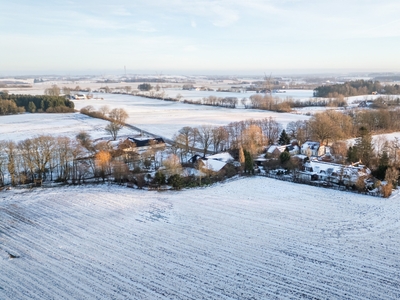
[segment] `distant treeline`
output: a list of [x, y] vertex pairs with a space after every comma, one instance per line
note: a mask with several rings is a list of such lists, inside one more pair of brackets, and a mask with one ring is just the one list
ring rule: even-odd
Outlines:
[[0, 115], [6, 115], [22, 113], [26, 111], [33, 113], [37, 112], [56, 113], [65, 113], [74, 112], [74, 103], [66, 98], [58, 96], [40, 95], [35, 96], [33, 95], [17, 95], [4, 93], [0, 93]]
[[278, 97], [273, 97], [269, 95], [256, 94], [249, 97], [249, 101], [242, 100], [242, 104], [248, 109], [257, 109], [274, 111], [281, 112], [290, 112], [294, 108], [298, 108], [315, 106], [342, 107], [347, 106], [347, 102], [343, 98], [343, 97], [335, 99], [310, 99], [306, 101], [296, 100], [288, 96], [285, 100]]
[[184, 100], [183, 103], [190, 104], [204, 105], [211, 106], [215, 106], [227, 108], [235, 108], [238, 103], [238, 99], [235, 97], [224, 97], [208, 96], [210, 97], [205, 97], [200, 100], [201, 101], [195, 100]]
[[395, 95], [400, 94], [400, 86], [396, 84], [397, 85], [382, 85], [379, 81], [375, 81], [355, 80], [357, 81], [352, 81], [341, 84], [328, 85], [320, 86], [314, 89], [314, 97], [318, 97], [335, 98], [341, 96], [347, 97], [352, 96], [372, 94], [372, 93], [376, 92], [380, 94], [386, 94]]

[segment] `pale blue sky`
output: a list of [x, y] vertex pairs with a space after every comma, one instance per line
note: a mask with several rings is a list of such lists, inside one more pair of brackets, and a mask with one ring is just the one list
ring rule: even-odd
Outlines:
[[336, 0], [332, 1], [316, 0], [249, 0], [245, 1], [179, 0], [124, 0], [104, 1], [100, 0], [62, 1], [5, 0], [0, 2], [0, 75], [12, 74], [47, 73], [67, 74], [84, 73], [91, 74], [123, 72], [124, 65], [129, 73], [157, 72], [170, 73], [237, 73], [257, 74], [265, 72], [274, 72], [359, 71], [400, 71], [400, 1], [396, 0]]

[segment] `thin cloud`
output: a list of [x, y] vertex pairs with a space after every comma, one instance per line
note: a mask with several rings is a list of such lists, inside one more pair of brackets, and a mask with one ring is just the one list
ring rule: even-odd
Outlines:
[[196, 47], [192, 45], [187, 45], [189, 46], [186, 46], [183, 50], [187, 52], [192, 52], [197, 50], [197, 47]]
[[112, 13], [113, 15], [122, 16], [131, 16], [132, 14], [126, 9], [122, 7], [118, 8], [116, 8]]

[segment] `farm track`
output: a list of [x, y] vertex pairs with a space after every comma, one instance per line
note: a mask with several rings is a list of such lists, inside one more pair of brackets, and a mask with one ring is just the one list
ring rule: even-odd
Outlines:
[[[400, 297], [400, 216], [400, 202], [398, 198], [385, 199], [356, 195], [262, 178], [248, 178], [207, 188], [165, 193], [139, 191], [113, 186], [76, 187], [36, 190], [30, 192], [10, 191], [0, 193], [0, 299], [284, 299], [395, 299]], [[7, 253], [15, 254], [20, 258], [10, 258]]]

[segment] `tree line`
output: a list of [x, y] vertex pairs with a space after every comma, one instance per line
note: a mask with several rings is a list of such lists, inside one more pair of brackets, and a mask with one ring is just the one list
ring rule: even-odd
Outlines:
[[234, 108], [236, 107], [238, 103], [238, 99], [235, 97], [217, 97], [211, 95], [207, 97], [203, 97], [200, 101], [196, 100], [184, 100], [183, 103], [192, 104], [223, 107], [226, 108]]
[[400, 94], [400, 87], [398, 84], [392, 85], [382, 85], [379, 81], [365, 80], [358, 80], [354, 81], [351, 81], [341, 84], [326, 85], [320, 86], [314, 89], [314, 96], [317, 97], [335, 98], [341, 95], [345, 97], [372, 94], [373, 92], [377, 92], [381, 94], [389, 94], [393, 95]]
[[229, 150], [238, 152], [241, 147], [249, 151], [251, 155], [255, 155], [261, 151], [265, 145], [272, 144], [277, 140], [282, 129], [282, 125], [278, 123], [275, 119], [270, 117], [258, 120], [251, 119], [243, 121], [230, 123], [225, 126], [204, 125], [197, 127], [186, 126], [182, 128], [173, 137], [176, 147], [180, 149], [180, 153], [183, 161], [187, 155], [196, 153], [197, 149], [201, 149], [202, 154], [205, 156], [210, 150], [216, 153]]
[[65, 113], [74, 112], [74, 103], [66, 98], [58, 96], [40, 95], [17, 95], [5, 93], [0, 93], [0, 115], [5, 115], [16, 114], [25, 112], [38, 113], [44, 112], [49, 113]]
[[306, 101], [299, 100], [295, 100], [291, 97], [287, 97], [286, 99], [282, 99], [279, 97], [273, 97], [268, 94], [256, 94], [249, 97], [249, 101], [246, 100], [246, 98], [242, 99], [242, 103], [245, 108], [250, 109], [257, 109], [274, 111], [279, 112], [290, 112], [294, 108], [298, 108], [315, 106], [328, 107], [343, 107], [347, 106], [347, 101], [342, 97], [326, 99], [310, 99]]

